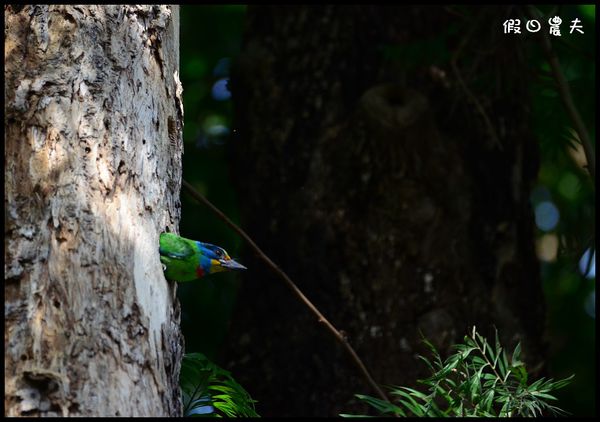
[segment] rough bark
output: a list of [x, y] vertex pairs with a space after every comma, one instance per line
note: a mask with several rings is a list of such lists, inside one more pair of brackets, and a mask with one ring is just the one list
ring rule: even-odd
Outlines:
[[140, 415], [149, 416], [181, 415], [178, 381], [183, 342], [178, 325], [180, 312], [173, 285], [169, 285], [163, 277], [157, 249], [159, 233], [167, 228], [176, 231], [180, 219], [181, 138], [182, 112], [178, 68], [178, 8], [170, 6], [5, 6], [5, 416], [76, 416]]
[[[414, 356], [422, 352], [420, 332], [445, 353], [475, 325], [488, 336], [496, 325], [507, 347], [521, 340], [531, 369], [543, 364], [543, 300], [533, 244], [533, 222], [528, 200], [529, 187], [537, 171], [537, 152], [528, 125], [526, 65], [523, 46], [517, 38], [502, 37], [501, 22], [510, 13], [507, 8], [483, 7], [466, 16], [444, 7], [249, 7], [243, 51], [232, 79], [238, 137], [232, 144], [234, 178], [239, 188], [243, 221], [247, 230], [338, 328], [343, 329], [380, 384], [412, 385], [427, 372]], [[323, 416], [366, 409], [352, 401], [354, 393], [374, 394], [343, 351], [288, 290], [255, 258], [247, 255], [242, 295], [232, 327], [229, 367], [259, 402], [261, 415]], [[414, 58], [439, 40], [452, 57]], [[413, 55], [401, 55], [410, 47]]]

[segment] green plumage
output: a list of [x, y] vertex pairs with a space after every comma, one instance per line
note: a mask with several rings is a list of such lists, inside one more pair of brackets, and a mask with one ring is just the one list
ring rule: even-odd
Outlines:
[[190, 240], [176, 235], [172, 233], [162, 233], [160, 236], [160, 245], [159, 249], [161, 262], [166, 266], [165, 277], [170, 280], [185, 281], [190, 281], [199, 278], [197, 274], [197, 268], [199, 265], [201, 253], [195, 241]]
[[223, 271], [247, 269], [244, 266], [231, 259], [225, 250], [215, 245], [187, 239], [172, 233], [162, 233], [160, 236], [159, 247], [160, 259], [164, 267], [164, 274], [167, 279], [182, 282], [195, 280], [209, 274]]

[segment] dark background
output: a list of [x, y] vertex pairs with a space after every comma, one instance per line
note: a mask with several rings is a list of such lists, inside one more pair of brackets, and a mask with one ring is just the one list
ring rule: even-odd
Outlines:
[[[594, 217], [595, 200], [589, 176], [578, 165], [582, 152], [570, 130], [572, 125], [562, 106], [541, 49], [533, 41], [527, 59], [533, 75], [529, 89], [532, 114], [531, 126], [539, 145], [540, 168], [530, 199], [535, 214], [537, 247], [546, 311], [546, 339], [549, 346], [549, 375], [558, 379], [575, 373], [574, 383], [558, 393], [558, 406], [577, 415], [595, 415], [596, 371], [595, 332], [595, 286]], [[243, 142], [234, 125], [233, 103], [227, 82], [242, 45], [246, 6], [193, 6], [181, 7], [181, 78], [184, 89], [185, 124], [184, 135], [183, 177], [236, 222], [240, 222], [238, 197], [231, 181], [230, 154], [232, 143]], [[239, 339], [229, 338], [231, 319], [240, 286], [238, 274], [218, 274], [194, 283], [180, 284], [178, 291], [182, 307], [182, 321], [187, 353], [199, 351], [228, 369], [222, 352]], [[591, 6], [561, 6], [554, 10], [563, 20], [561, 37], [554, 40], [554, 46], [571, 87], [574, 98], [593, 139], [595, 139], [595, 8]], [[182, 192], [182, 219], [180, 229], [182, 236], [221, 245], [234, 257], [244, 256], [242, 241], [210, 212]], [[420, 50], [410, 51], [402, 59], [422, 60], [422, 55], [436, 57], [440, 69], [448, 69], [447, 55], [443, 45], [431, 44]], [[245, 382], [244, 375], [234, 371], [234, 375], [259, 402], [256, 409], [260, 415], [262, 397], [254, 396], [255, 385]], [[568, 23], [575, 18], [581, 18], [585, 34], [568, 34]], [[366, 387], [361, 391], [346, 391], [348, 396], [357, 393], [371, 394]], [[286, 400], [303, 403], [304, 398], [291, 395]], [[244, 297], [243, 301], [260, 301], [261, 297]], [[594, 258], [587, 270], [585, 256]], [[544, 12], [551, 10], [550, 6], [539, 8]], [[243, 282], [253, 282], [250, 274]], [[344, 390], [343, 384], [331, 387]], [[308, 330], [320, 329], [313, 326], [304, 327]], [[334, 341], [323, 336], [325, 341]]]

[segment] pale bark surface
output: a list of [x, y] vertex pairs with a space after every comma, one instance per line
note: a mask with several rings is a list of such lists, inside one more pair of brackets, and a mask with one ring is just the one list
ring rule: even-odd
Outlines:
[[159, 233], [167, 228], [177, 231], [180, 209], [182, 105], [178, 71], [178, 8], [173, 6], [5, 6], [5, 415], [73, 416], [118, 415], [172, 416], [181, 414], [178, 380], [182, 345], [175, 288], [163, 278], [157, 247]]

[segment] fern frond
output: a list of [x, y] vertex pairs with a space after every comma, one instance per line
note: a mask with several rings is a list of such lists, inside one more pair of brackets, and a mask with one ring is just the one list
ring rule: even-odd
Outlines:
[[182, 391], [184, 411], [184, 416], [247, 417], [258, 417], [254, 405], [256, 401], [252, 399], [242, 386], [238, 384], [228, 371], [221, 368], [212, 362], [201, 353], [192, 353], [184, 355], [180, 375], [180, 386]]

